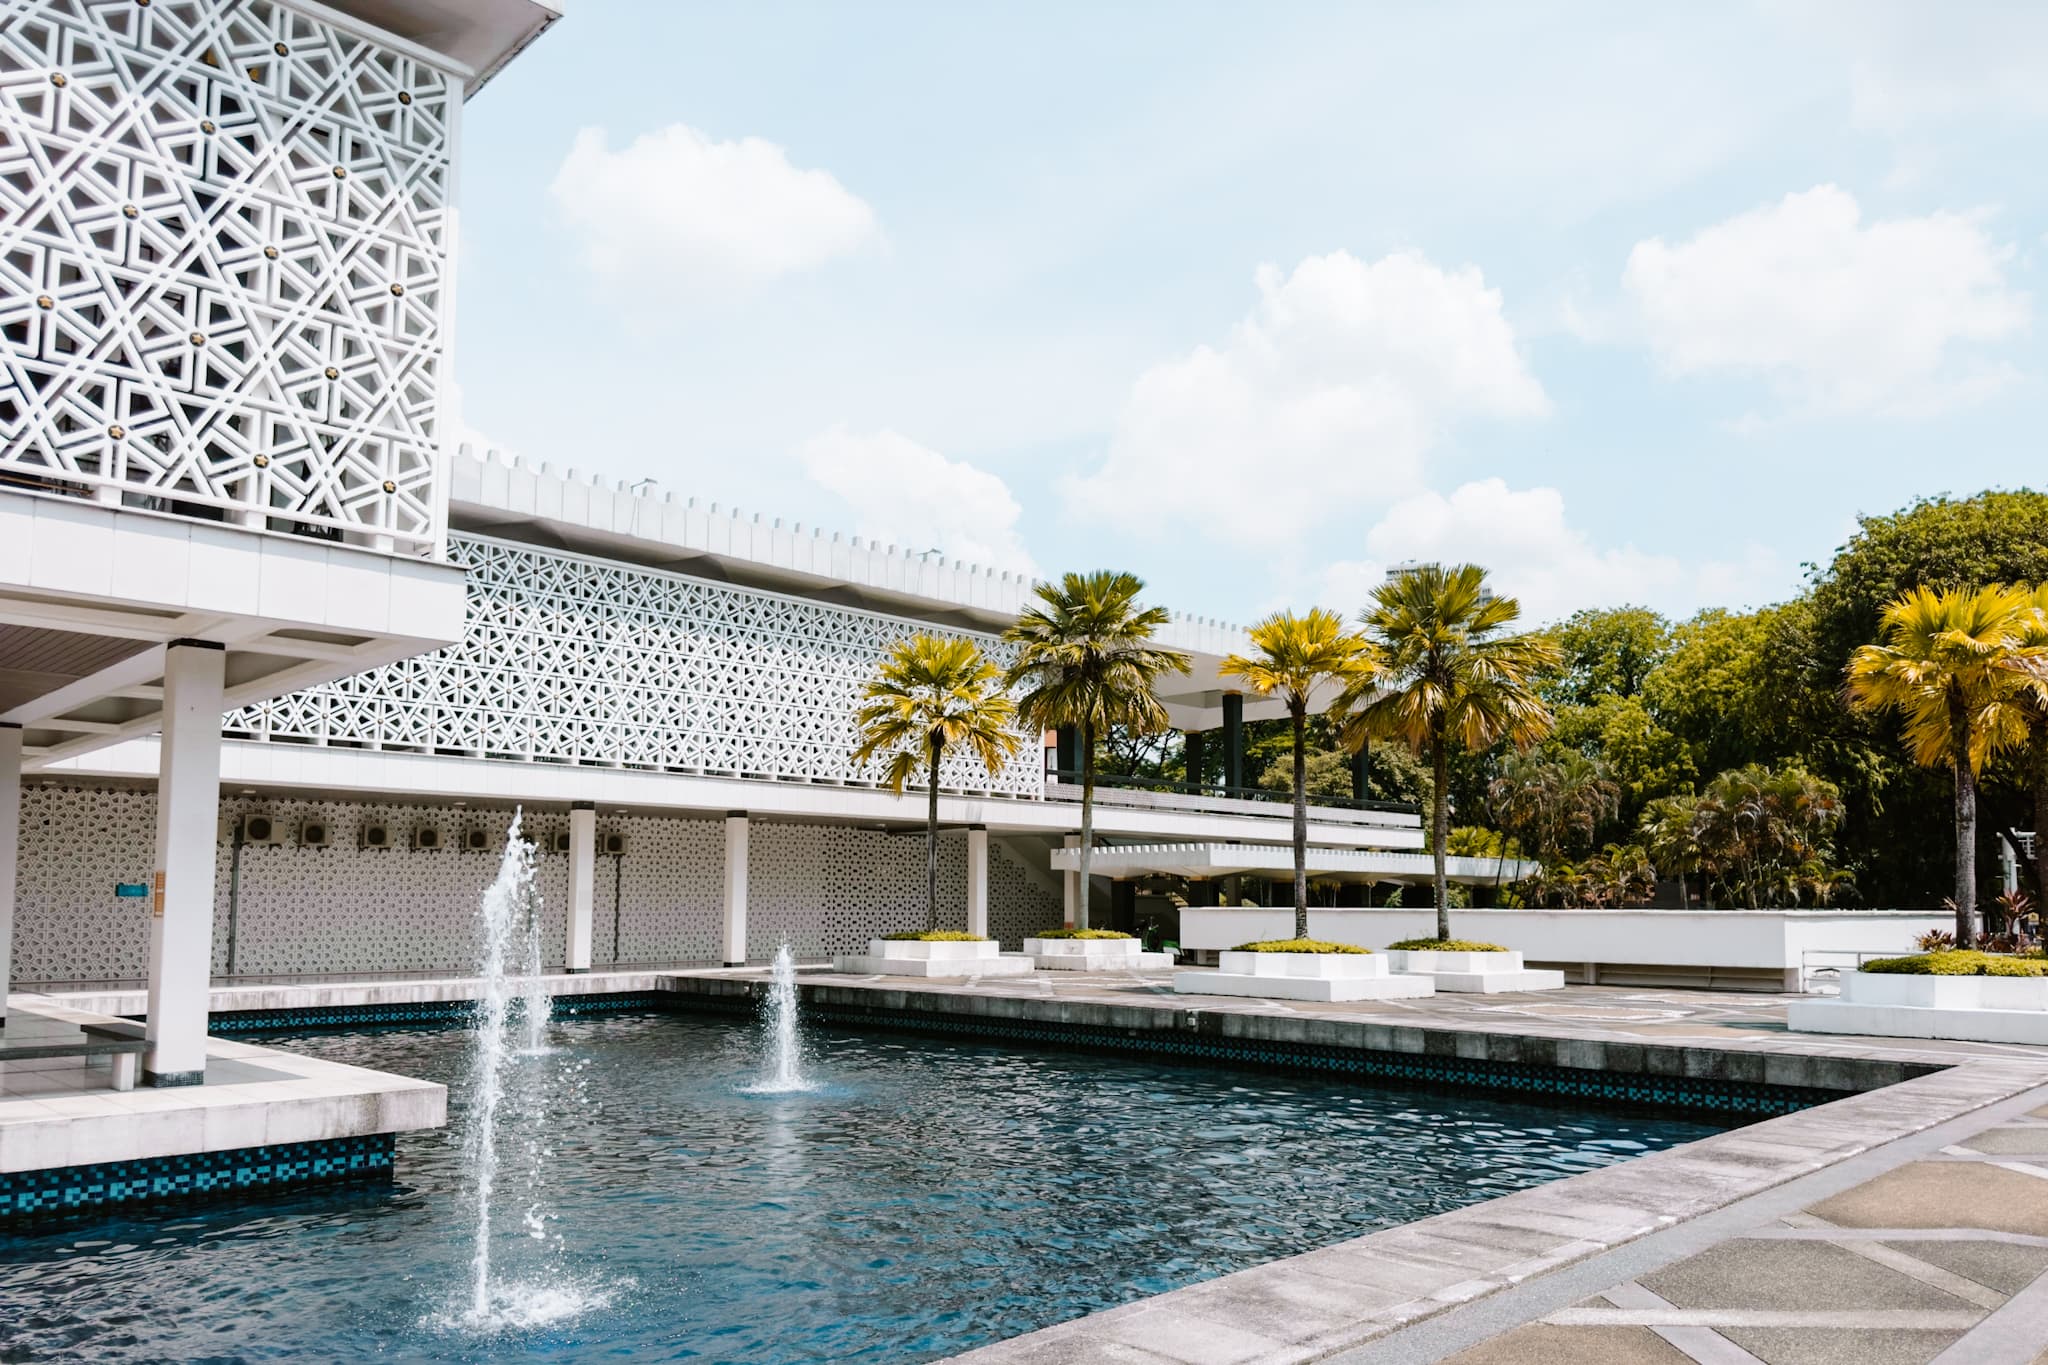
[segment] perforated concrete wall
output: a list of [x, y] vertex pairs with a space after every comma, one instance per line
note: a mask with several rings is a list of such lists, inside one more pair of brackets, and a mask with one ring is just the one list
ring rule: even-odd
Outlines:
[[[245, 976], [467, 970], [476, 958], [475, 918], [478, 899], [493, 874], [509, 813], [414, 805], [230, 798], [221, 803], [224, 823], [253, 812], [271, 816], [285, 842], [242, 848], [234, 971]], [[13, 976], [16, 983], [136, 979], [147, 970], [148, 900], [116, 898], [116, 882], [147, 882], [154, 860], [155, 794], [149, 790], [35, 786], [25, 789]], [[749, 957], [766, 958], [785, 937], [806, 955], [853, 951], [874, 934], [924, 923], [924, 840], [849, 827], [755, 823], [750, 832]], [[598, 831], [626, 834], [627, 853], [596, 860], [592, 943], [595, 963], [709, 961], [719, 954], [724, 845], [723, 822], [600, 814]], [[1002, 849], [990, 849], [991, 932], [1012, 948], [1027, 933], [1059, 920], [1059, 907]], [[565, 934], [567, 857], [544, 852], [538, 863], [549, 955], [559, 962]], [[941, 839], [941, 919], [948, 927], [965, 924], [965, 838], [954, 831]], [[225, 838], [218, 849], [213, 965], [227, 972], [232, 848]], [[384, 823], [403, 846], [423, 824], [438, 828], [447, 847], [363, 849], [359, 841], [365, 823]], [[542, 844], [567, 827], [566, 813], [528, 812], [524, 832]], [[328, 824], [329, 847], [304, 847], [298, 833], [308, 819]], [[475, 827], [490, 834], [490, 852], [460, 852], [460, 834]]]

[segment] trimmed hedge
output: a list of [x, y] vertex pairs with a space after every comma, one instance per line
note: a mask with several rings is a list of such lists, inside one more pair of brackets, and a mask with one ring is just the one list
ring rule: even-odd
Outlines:
[[1132, 940], [1135, 935], [1119, 931], [1092, 928], [1082, 929], [1061, 927], [1037, 932], [1026, 937], [1049, 940]]
[[1281, 940], [1259, 941], [1239, 945], [1234, 951], [1304, 954], [1368, 954], [1370, 950], [1354, 945], [1303, 938]]
[[883, 940], [894, 941], [955, 942], [982, 942], [989, 941], [985, 936], [957, 930], [930, 930], [926, 931], [899, 931], [882, 935]]
[[1480, 952], [1501, 952], [1510, 951], [1501, 945], [1473, 940], [1416, 938], [1398, 941], [1387, 945], [1388, 950], [1411, 951]]
[[1857, 970], [1875, 974], [1954, 976], [2038, 977], [2048, 976], [2048, 959], [2038, 954], [2015, 956], [1993, 954], [1975, 950], [1957, 950], [1951, 949], [1895, 958], [1879, 959], [1863, 963]]

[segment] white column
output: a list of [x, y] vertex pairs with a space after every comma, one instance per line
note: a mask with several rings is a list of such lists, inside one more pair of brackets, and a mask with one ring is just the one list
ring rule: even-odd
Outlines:
[[[1070, 869], [1062, 873], [1063, 889], [1063, 910], [1064, 924], [1068, 927], [1075, 927], [1080, 906], [1079, 874], [1078, 869]], [[1064, 840], [1064, 847], [1071, 849], [1078, 848], [1080, 844], [1079, 835], [1067, 835]]]
[[573, 973], [587, 972], [590, 968], [592, 951], [595, 860], [595, 803], [575, 801], [570, 809], [569, 890], [569, 909], [564, 969]]
[[213, 928], [225, 650], [209, 641], [174, 641], [166, 647], [158, 801], [156, 862], [153, 885], [144, 1070], [146, 1082], [157, 1087], [204, 1082]]
[[989, 836], [986, 826], [971, 825], [967, 833], [966, 907], [966, 932], [986, 938], [989, 931]]
[[4, 1028], [7, 1015], [6, 1000], [11, 978], [11, 946], [16, 894], [20, 822], [20, 801], [23, 731], [19, 726], [0, 724], [0, 1028]]
[[744, 965], [747, 959], [747, 910], [748, 906], [749, 822], [745, 811], [728, 812], [725, 822], [725, 871], [723, 901], [723, 962], [728, 966]]

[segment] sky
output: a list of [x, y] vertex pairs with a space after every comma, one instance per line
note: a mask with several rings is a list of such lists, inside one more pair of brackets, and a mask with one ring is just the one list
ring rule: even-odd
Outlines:
[[468, 103], [464, 125], [455, 367], [460, 429], [471, 442], [730, 508], [1036, 575], [1109, 567], [1139, 573], [1153, 602], [1231, 621], [1316, 605], [1354, 613], [1393, 562], [1473, 560], [1540, 622], [1589, 606], [1642, 603], [1674, 615], [1782, 601], [1871, 514], [1929, 495], [2041, 484], [2048, 353], [2036, 317], [2048, 240], [2048, 6], [2037, 4], [1234, 4], [726, 5], [570, 0], [566, 16]]

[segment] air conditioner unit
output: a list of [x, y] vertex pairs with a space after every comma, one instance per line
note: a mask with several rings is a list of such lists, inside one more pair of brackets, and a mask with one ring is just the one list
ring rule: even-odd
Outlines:
[[599, 845], [603, 854], [615, 856], [624, 854], [627, 850], [627, 836], [622, 833], [607, 833], [599, 836]]
[[571, 834], [565, 831], [556, 833], [549, 837], [548, 846], [552, 852], [566, 854], [571, 851], [572, 838]]
[[316, 848], [328, 847], [331, 842], [331, 826], [324, 820], [307, 819], [300, 822], [298, 829], [298, 842], [301, 847]]
[[391, 828], [386, 824], [374, 822], [367, 822], [361, 827], [360, 838], [361, 847], [367, 849], [386, 849], [392, 847], [393, 842]]
[[243, 844], [277, 845], [283, 842], [282, 832], [270, 815], [249, 814], [243, 816], [237, 824], [237, 835]]
[[443, 834], [439, 827], [431, 825], [423, 825], [416, 828], [413, 835], [413, 848], [424, 850], [436, 850], [444, 847]]
[[461, 846], [463, 850], [475, 852], [489, 852], [492, 846], [492, 837], [489, 831], [481, 827], [466, 829], [462, 835]]

